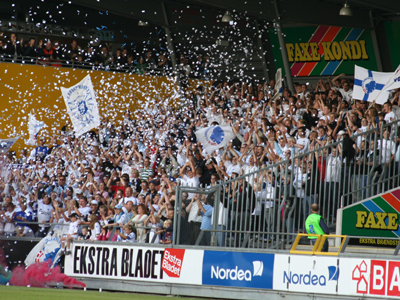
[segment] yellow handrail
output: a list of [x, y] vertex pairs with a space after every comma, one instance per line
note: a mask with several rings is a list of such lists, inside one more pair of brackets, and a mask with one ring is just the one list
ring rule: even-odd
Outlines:
[[[326, 235], [306, 234], [298, 234], [296, 237], [295, 241], [293, 242], [292, 247], [290, 251], [291, 254], [300, 254], [319, 255], [334, 256], [338, 256], [342, 249], [344, 244], [347, 237], [347, 235]], [[325, 242], [328, 237], [331, 238], [342, 238], [341, 244], [337, 252], [323, 252], [321, 251], [323, 246]], [[302, 237], [317, 237], [315, 244], [312, 250], [310, 251], [300, 250], [296, 250], [296, 249], [301, 238]]]

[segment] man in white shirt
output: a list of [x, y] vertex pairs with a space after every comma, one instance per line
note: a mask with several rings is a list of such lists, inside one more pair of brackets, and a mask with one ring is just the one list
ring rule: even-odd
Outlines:
[[[200, 182], [199, 183], [199, 178], [196, 173], [193, 161], [189, 160], [180, 170], [180, 172], [181, 180], [180, 178], [181, 186], [194, 187], [198, 187]], [[189, 193], [188, 198], [189, 199], [193, 198], [194, 197], [194, 193]]]
[[[259, 170], [258, 166], [255, 165], [255, 160], [253, 154], [249, 159], [249, 164], [243, 164], [242, 169], [242, 175], [250, 174]], [[253, 174], [247, 177], [246, 178], [246, 182], [247, 180], [249, 184], [253, 186], [254, 182], [257, 178], [257, 174]]]
[[397, 120], [397, 116], [395, 114], [392, 110], [392, 104], [390, 102], [386, 102], [383, 106], [383, 110], [385, 113], [384, 121], [385, 119], [386, 123], [390, 123], [395, 121]]
[[378, 140], [378, 151], [379, 149], [382, 156], [381, 164], [386, 164], [386, 167], [389, 167], [390, 162], [394, 160], [396, 150], [396, 146], [395, 142], [391, 141], [390, 138], [390, 129], [388, 126], [383, 132], [383, 138], [382, 140]]
[[134, 204], [132, 205], [139, 205], [139, 202], [137, 198], [133, 196], [133, 191], [131, 187], [127, 187], [125, 190], [124, 204], [128, 204], [126, 203], [130, 201]]
[[336, 217], [336, 213], [340, 199], [339, 185], [341, 174], [342, 161], [340, 157], [337, 152], [337, 147], [333, 145], [332, 149], [332, 153], [327, 156], [326, 161], [325, 184], [325, 203], [329, 204], [329, 213], [331, 217]]

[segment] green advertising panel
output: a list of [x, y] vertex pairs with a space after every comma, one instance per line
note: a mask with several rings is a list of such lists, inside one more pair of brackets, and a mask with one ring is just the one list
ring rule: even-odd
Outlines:
[[[376, 71], [377, 67], [370, 31], [357, 28], [349, 28], [330, 26], [313, 26], [311, 27], [292, 27], [283, 29], [285, 36], [286, 47], [291, 70], [293, 76], [325, 76], [341, 74], [354, 74], [354, 64]], [[282, 55], [276, 31], [270, 29], [270, 36], [276, 68], [283, 68]]]
[[[342, 230], [341, 234], [345, 235], [369, 237], [375, 237], [400, 238], [400, 189], [395, 189], [386, 193], [360, 202], [344, 208], [342, 212]], [[395, 241], [372, 239], [360, 239], [360, 244], [370, 244], [394, 246], [396, 245]]]
[[400, 57], [399, 53], [400, 45], [400, 22], [386, 22], [385, 25], [385, 30], [386, 32], [389, 49], [393, 70], [395, 70], [400, 63]]

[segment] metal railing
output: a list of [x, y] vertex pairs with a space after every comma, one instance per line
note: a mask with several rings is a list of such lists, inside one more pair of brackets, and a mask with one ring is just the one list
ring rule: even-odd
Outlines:
[[[305, 220], [310, 213], [311, 204], [319, 203], [320, 213], [325, 219], [327, 224], [331, 229], [335, 228], [337, 209], [373, 196], [399, 186], [400, 180], [398, 157], [400, 153], [398, 139], [399, 133], [397, 121], [371, 129], [312, 150], [307, 153], [297, 154], [292, 158], [268, 166], [255, 172], [226, 180], [209, 188], [197, 188], [178, 186], [176, 190], [174, 233], [173, 243], [177, 245], [196, 245], [224, 247], [287, 249], [292, 242], [297, 233], [305, 232], [304, 227]], [[181, 200], [183, 192], [203, 199], [203, 205], [207, 203], [213, 207], [212, 228], [201, 230], [199, 222], [189, 221], [188, 215], [195, 212], [185, 212], [185, 208], [189, 203]], [[352, 154], [353, 141], [360, 150]], [[197, 205], [192, 205], [191, 209], [198, 209]]]

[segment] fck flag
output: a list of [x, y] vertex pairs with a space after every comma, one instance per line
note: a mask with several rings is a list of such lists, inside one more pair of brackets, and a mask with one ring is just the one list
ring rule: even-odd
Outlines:
[[389, 91], [395, 89], [400, 88], [400, 64], [395, 71], [395, 72], [391, 73], [393, 74], [383, 88], [384, 91]]
[[75, 136], [79, 137], [81, 135], [94, 128], [99, 126], [100, 124], [99, 112], [91, 79], [89, 74], [82, 81], [75, 85], [69, 88], [65, 88], [61, 87], [61, 91], [66, 104], [67, 110], [72, 122], [73, 126], [74, 126]]
[[359, 100], [371, 102], [375, 100], [376, 104], [382, 104], [387, 102], [389, 94], [388, 90], [384, 88], [391, 78], [394, 73], [392, 72], [375, 72], [355, 65], [355, 75], [353, 93], [353, 98]]
[[205, 128], [201, 129], [195, 132], [197, 139], [202, 145], [208, 154], [210, 154], [214, 151], [224, 146], [235, 137], [235, 135], [232, 130], [231, 126], [212, 126]]

